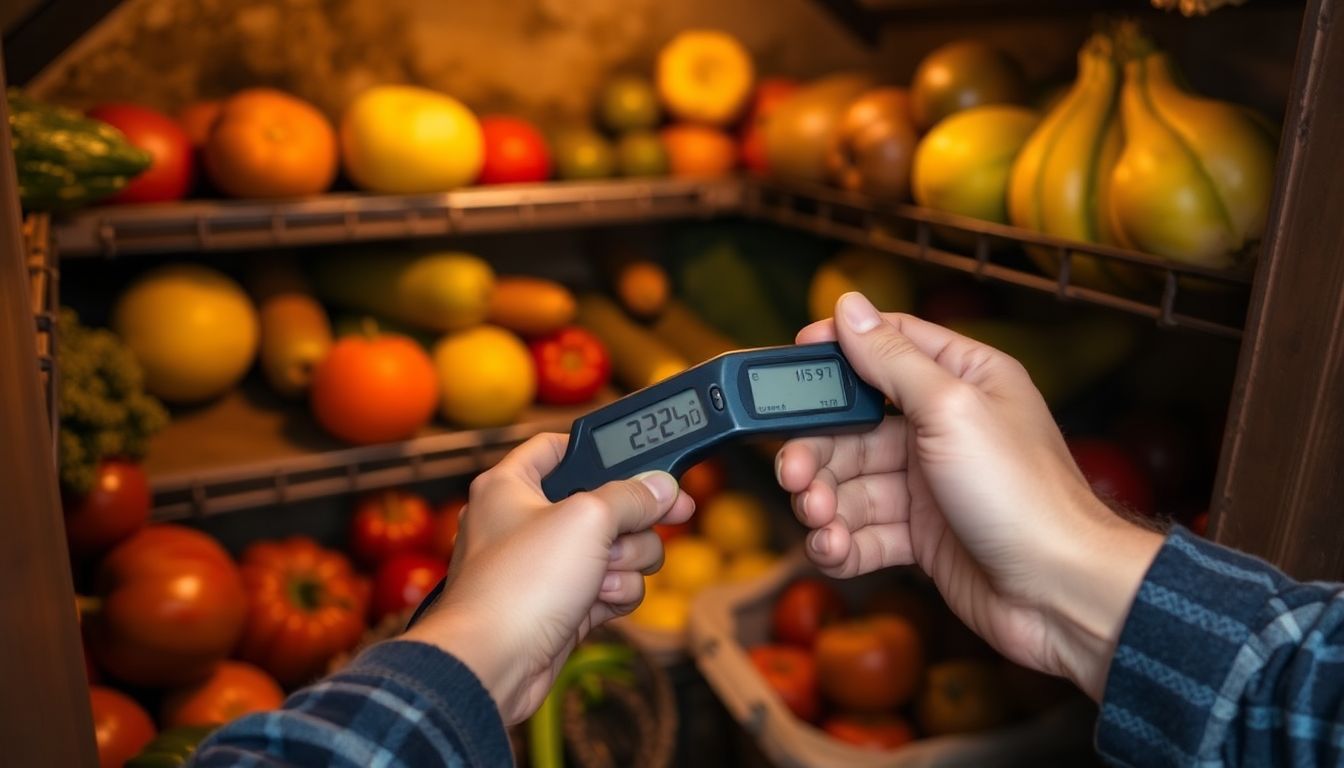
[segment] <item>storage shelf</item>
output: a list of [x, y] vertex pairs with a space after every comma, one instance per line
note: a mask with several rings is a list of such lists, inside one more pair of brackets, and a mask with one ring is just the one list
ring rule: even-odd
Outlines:
[[[161, 252], [216, 251], [466, 233], [591, 226], [614, 223], [735, 216], [766, 221], [998, 281], [1056, 294], [1060, 299], [1104, 306], [1151, 318], [1160, 325], [1240, 338], [1248, 293], [1246, 276], [1172, 264], [1153, 256], [1112, 247], [1081, 243], [908, 205], [885, 205], [831, 188], [794, 186], [754, 179], [730, 178], [708, 181], [666, 179], [475, 188], [428, 196], [378, 196], [343, 194], [285, 202], [190, 202], [152, 206], [94, 208], [50, 224], [60, 256], [128, 256]], [[154, 518], [162, 520], [189, 518], [470, 473], [489, 467], [507, 450], [539, 431], [566, 431], [574, 418], [590, 408], [533, 408], [515, 425], [496, 429], [453, 431], [436, 425], [410, 441], [350, 448], [323, 434], [301, 406], [279, 402], [265, 387], [254, 381], [208, 406], [175, 414], [170, 426], [155, 438], [145, 462], [154, 490]], [[1081, 255], [1122, 262], [1151, 275], [1149, 295], [1124, 295], [1073, 284], [1070, 265]], [[29, 238], [39, 330], [51, 333], [57, 273], [48, 250], [38, 247], [46, 221], [35, 218]], [[1066, 265], [1057, 278], [1041, 273], [1022, 256], [1022, 245], [1048, 249]], [[959, 252], [940, 244], [948, 231], [958, 233], [967, 246]]]
[[[202, 408], [174, 414], [171, 424], [154, 438], [144, 462], [153, 490], [153, 517], [157, 520], [185, 519], [428, 480], [467, 475], [490, 467], [509, 449], [542, 431], [568, 432], [573, 420], [597, 404], [565, 408], [538, 406], [527, 410], [516, 424], [498, 428], [453, 431], [436, 422], [412, 440], [352, 448], [324, 434], [301, 405], [280, 402], [259, 383], [251, 382]], [[614, 392], [603, 391], [597, 403], [614, 400]]]
[[707, 217], [739, 211], [743, 185], [734, 178], [714, 180], [654, 179], [475, 187], [441, 194], [396, 196], [347, 193], [284, 201], [195, 201], [150, 205], [92, 207], [58, 220], [52, 230], [60, 256], [115, 256], [186, 251], [223, 251], [537, 229], [605, 225], [667, 219]]
[[[743, 199], [744, 215], [904, 257], [1053, 294], [1065, 301], [1078, 301], [1125, 311], [1156, 320], [1160, 326], [1185, 328], [1236, 340], [1242, 335], [1250, 275], [1177, 264], [1152, 255], [1110, 246], [1076, 241], [910, 205], [876, 205], [867, 198], [827, 188], [782, 185], [774, 182], [749, 181]], [[1123, 263], [1146, 275], [1149, 286], [1132, 294], [1076, 285], [1071, 278], [1075, 259], [1085, 256]], [[1050, 277], [1021, 262], [1020, 246], [1033, 246], [1053, 253], [1064, 266], [1057, 277]], [[939, 234], [968, 241], [971, 257], [939, 245]]]

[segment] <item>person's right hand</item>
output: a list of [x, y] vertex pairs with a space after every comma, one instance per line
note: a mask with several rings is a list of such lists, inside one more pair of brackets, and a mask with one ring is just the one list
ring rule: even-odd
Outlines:
[[901, 412], [866, 434], [794, 439], [776, 457], [780, 485], [794, 495], [795, 514], [810, 528], [808, 555], [826, 574], [847, 577], [893, 565], [916, 563], [929, 574], [954, 612], [995, 648], [1017, 663], [1069, 678], [1099, 699], [1119, 631], [1143, 576], [1161, 544], [1162, 537], [1123, 521], [1094, 496], [1072, 458], [1047, 406], [1022, 366], [1007, 355], [936, 325], [902, 314], [881, 315], [861, 294], [848, 293], [837, 303], [835, 319], [813, 324], [798, 334], [798, 343], [837, 340], [859, 375], [885, 393]]

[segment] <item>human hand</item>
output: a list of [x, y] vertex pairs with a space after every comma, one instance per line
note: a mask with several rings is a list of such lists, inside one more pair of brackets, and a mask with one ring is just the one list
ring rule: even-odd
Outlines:
[[664, 550], [652, 524], [686, 522], [694, 510], [694, 501], [680, 491], [673, 476], [653, 471], [551, 504], [539, 484], [565, 454], [567, 435], [543, 434], [532, 438], [472, 482], [444, 592], [402, 638], [435, 644], [469, 666], [492, 695], [507, 725], [526, 719], [541, 704], [569, 653], [597, 625], [633, 610], [643, 598], [643, 575], [660, 568]]
[[936, 325], [902, 314], [881, 315], [861, 294], [848, 293], [838, 301], [834, 319], [810, 325], [797, 335], [799, 344], [837, 339], [858, 375], [884, 392], [901, 412], [866, 434], [792, 439], [778, 453], [776, 468], [780, 486], [793, 494], [795, 514], [809, 527], [808, 556], [826, 573], [843, 578], [894, 565], [917, 563], [932, 579], [953, 611], [1000, 652], [1020, 664], [1070, 678], [1094, 698], [1100, 698], [1112, 653], [1137, 588], [1163, 539], [1122, 520], [1096, 498], [1073, 460], [1047, 406], [1023, 367], [1005, 354]]

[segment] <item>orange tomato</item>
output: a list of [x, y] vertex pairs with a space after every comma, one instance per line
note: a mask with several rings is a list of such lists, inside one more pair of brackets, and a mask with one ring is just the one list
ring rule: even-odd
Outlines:
[[408, 338], [395, 335], [349, 336], [338, 341], [314, 371], [310, 386], [310, 405], [315, 418], [322, 427], [338, 438], [356, 444], [384, 442], [409, 438], [432, 418], [439, 396], [438, 380], [431, 360], [421, 347]]
[[368, 586], [353, 570], [350, 563], [340, 552], [324, 549], [307, 537], [293, 537], [287, 540], [254, 542], [243, 554], [241, 570], [248, 597], [248, 619], [235, 655], [269, 672], [284, 686], [304, 683], [323, 673], [332, 657], [355, 646], [363, 631], [369, 596]]
[[230, 196], [244, 198], [274, 198], [318, 194], [329, 188], [337, 173], [338, 153], [336, 134], [328, 119], [311, 104], [275, 89], [253, 88], [241, 91], [223, 103], [204, 149], [204, 159], [209, 178], [219, 190]]
[[275, 709], [283, 704], [284, 692], [273, 678], [253, 665], [240, 661], [226, 660], [217, 667], [210, 677], [198, 683], [166, 692], [160, 707], [160, 722], [164, 728], [183, 726], [222, 724], [250, 713]]
[[100, 768], [121, 768], [125, 762], [139, 753], [155, 736], [155, 728], [148, 714], [131, 698], [113, 689], [97, 686], [90, 686], [90, 695], [98, 758]]
[[736, 144], [728, 134], [721, 130], [702, 125], [688, 124], [676, 124], [663, 129], [660, 135], [667, 152], [670, 172], [673, 177], [710, 178], [727, 175], [736, 167], [738, 159]]

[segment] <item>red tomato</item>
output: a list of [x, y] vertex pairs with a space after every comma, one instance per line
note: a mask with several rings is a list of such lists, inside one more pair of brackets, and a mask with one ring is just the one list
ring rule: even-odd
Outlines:
[[160, 706], [160, 724], [165, 728], [182, 726], [223, 724], [249, 713], [277, 709], [284, 701], [284, 692], [274, 679], [253, 665], [241, 661], [226, 660], [217, 667], [210, 677], [198, 683], [166, 692]]
[[893, 750], [914, 740], [915, 736], [912, 726], [903, 718], [895, 714], [881, 713], [851, 713], [835, 715], [824, 722], [823, 728], [830, 736], [844, 742], [863, 748], [881, 750]]
[[740, 154], [744, 165], [751, 173], [763, 176], [768, 174], [768, 163], [764, 143], [764, 128], [766, 119], [799, 88], [798, 82], [785, 78], [769, 78], [761, 81], [757, 87], [742, 133]]
[[174, 119], [138, 104], [102, 104], [88, 111], [89, 116], [107, 123], [120, 130], [131, 144], [150, 153], [152, 160], [150, 167], [129, 182], [125, 188], [107, 200], [113, 203], [143, 203], [169, 201], [183, 199], [193, 186], [195, 173], [192, 143], [186, 133]]
[[461, 513], [467, 502], [466, 498], [457, 498], [444, 502], [439, 508], [435, 514], [430, 554], [450, 564], [459, 530]]
[[680, 489], [689, 495], [696, 503], [697, 507], [703, 507], [716, 495], [723, 490], [726, 484], [726, 472], [721, 461], [711, 458], [702, 461], [688, 469], [679, 480]]
[[358, 445], [408, 439], [432, 418], [439, 396], [438, 378], [431, 360], [421, 347], [409, 338], [396, 335], [349, 336], [336, 342], [314, 371], [310, 387], [310, 403], [313, 414], [321, 427], [341, 439]]
[[105, 459], [99, 463], [92, 488], [84, 496], [63, 498], [66, 536], [72, 554], [82, 557], [100, 553], [144, 527], [148, 520], [151, 506], [151, 494], [147, 477], [139, 465], [125, 460]]
[[530, 122], [514, 117], [496, 115], [483, 117], [480, 121], [484, 144], [484, 161], [478, 179], [479, 184], [495, 184], [545, 181], [550, 178], [552, 163], [549, 149], [543, 136]]
[[817, 668], [812, 655], [805, 650], [783, 646], [759, 646], [749, 651], [750, 660], [773, 690], [777, 692], [794, 715], [805, 721], [814, 721], [819, 714], [820, 706], [817, 690]]
[[357, 576], [348, 560], [338, 551], [324, 549], [307, 537], [294, 537], [280, 541], [263, 541], [252, 544], [242, 555], [241, 571], [248, 598], [247, 623], [235, 655], [269, 672], [283, 685], [298, 685], [323, 673], [332, 657], [353, 647], [361, 639], [368, 602], [368, 586]]
[[823, 581], [809, 578], [796, 581], [786, 588], [777, 600], [772, 612], [772, 625], [775, 638], [778, 642], [809, 648], [813, 646], [821, 629], [842, 619], [846, 613], [843, 599], [834, 587]]
[[85, 622], [93, 658], [112, 677], [133, 684], [152, 687], [183, 684], [207, 677], [218, 662], [228, 656], [242, 631], [247, 606], [239, 573], [228, 553], [211, 536], [177, 525], [155, 525], [144, 528], [112, 549], [101, 562], [95, 583], [102, 607]]
[[350, 525], [349, 548], [356, 559], [367, 566], [376, 566], [398, 554], [409, 552], [430, 552], [433, 541], [433, 523], [427, 501], [418, 495], [400, 489], [387, 489], [364, 495], [358, 500]]
[[545, 337], [533, 340], [529, 345], [535, 364], [538, 380], [537, 398], [539, 402], [557, 405], [570, 405], [589, 402], [609, 380], [611, 369], [610, 357], [604, 345], [594, 334], [582, 328], [570, 326]]
[[817, 636], [815, 651], [820, 689], [828, 700], [849, 711], [878, 712], [892, 709], [909, 701], [918, 687], [923, 671], [923, 651], [916, 630], [905, 620], [892, 616], [876, 616], [825, 627]]
[[385, 562], [379, 569], [375, 577], [372, 610], [372, 617], [375, 624], [386, 616], [416, 607], [447, 573], [447, 564], [441, 560], [420, 554], [403, 554]]
[[125, 762], [139, 753], [157, 734], [148, 714], [131, 698], [113, 689], [99, 686], [90, 686], [90, 695], [94, 729], [100, 768], [121, 768]]
[[1154, 514], [1152, 486], [1148, 478], [1124, 449], [1113, 443], [1099, 439], [1073, 439], [1067, 443], [1075, 461], [1097, 496], [1105, 501], [1116, 503], [1133, 512], [1148, 515]]

